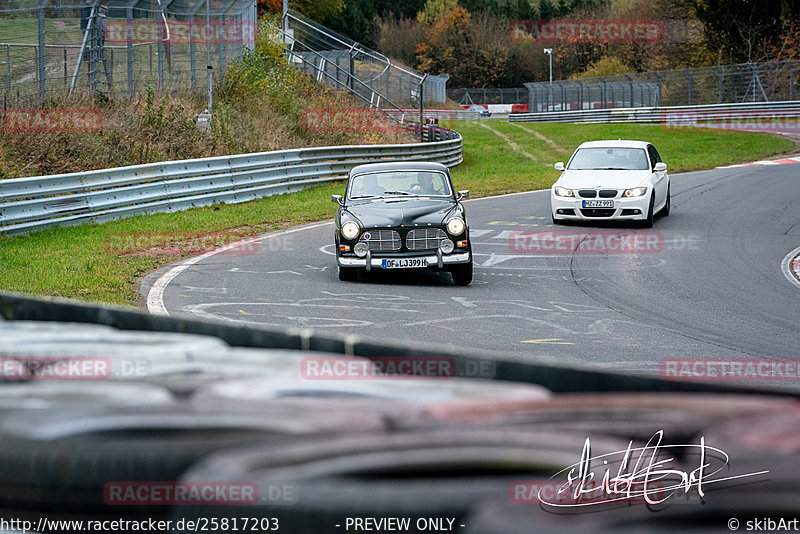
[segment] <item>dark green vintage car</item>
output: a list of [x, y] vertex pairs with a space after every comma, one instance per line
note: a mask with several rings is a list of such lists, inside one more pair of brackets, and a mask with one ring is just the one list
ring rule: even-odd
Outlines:
[[339, 280], [355, 281], [359, 270], [420, 269], [450, 271], [455, 285], [468, 285], [472, 282], [473, 261], [465, 210], [460, 201], [468, 196], [468, 191], [454, 191], [448, 170], [443, 164], [423, 162], [395, 162], [363, 165], [353, 168], [349, 173], [345, 197], [333, 195], [331, 199], [339, 205], [336, 217], [335, 242]]

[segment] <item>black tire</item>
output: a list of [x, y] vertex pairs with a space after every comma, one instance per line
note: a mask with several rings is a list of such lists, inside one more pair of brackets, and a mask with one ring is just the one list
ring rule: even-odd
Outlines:
[[563, 221], [557, 219], [552, 215], [551, 214], [551, 219], [553, 224], [558, 225], [562, 225], [563, 223]]
[[669, 184], [668, 187], [666, 198], [666, 202], [664, 207], [661, 212], [663, 216], [667, 216], [670, 214], [671, 208], [671, 188]]
[[471, 284], [473, 276], [473, 262], [471, 259], [469, 263], [452, 267], [451, 272], [454, 283], [459, 286], [467, 286]]
[[[0, 434], [3, 453], [0, 457], [0, 507], [7, 509], [100, 512], [116, 511], [115, 503], [105, 501], [104, 489], [107, 483], [134, 481], [175, 481], [193, 464], [207, 455], [232, 446], [285, 442], [299, 438], [263, 426], [263, 413], [221, 412], [213, 413], [206, 407], [174, 404], [154, 407], [140, 406], [124, 408], [75, 407], [33, 415], [24, 411], [12, 416], [6, 416]], [[153, 515], [164, 507], [144, 502], [122, 507], [125, 514]], [[284, 421], [296, 421], [296, 409], [283, 416]]]
[[651, 194], [648, 211], [647, 217], [641, 222], [641, 228], [652, 228], [654, 224], [654, 192]]
[[357, 269], [353, 268], [342, 268], [341, 266], [337, 266], [338, 270], [338, 277], [340, 281], [346, 281], [351, 282], [357, 280]]
[[[207, 506], [177, 507], [172, 511], [175, 518], [196, 519], [202, 517], [280, 517], [280, 530], [299, 534], [332, 532], [330, 527], [349, 517], [379, 517], [389, 514], [414, 517], [462, 517], [488, 495], [507, 494], [510, 483], [536, 473], [555, 472], [563, 467], [564, 448], [579, 437], [578, 433], [483, 429], [424, 431], [321, 439], [291, 446], [229, 450], [210, 456], [193, 466], [183, 477], [182, 481], [249, 481], [258, 485], [265, 502], [243, 507]], [[624, 440], [607, 439], [596, 447], [600, 450], [615, 450]], [[291, 487], [290, 498], [282, 499], [278, 492], [272, 500], [271, 488]], [[476, 470], [482, 471], [482, 476], [474, 476]], [[413, 528], [405, 532], [421, 532]]]

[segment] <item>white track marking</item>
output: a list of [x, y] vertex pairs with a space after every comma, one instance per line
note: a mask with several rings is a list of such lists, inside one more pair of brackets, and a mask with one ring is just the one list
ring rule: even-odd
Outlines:
[[800, 281], [794, 271], [792, 265], [793, 261], [800, 253], [800, 246], [791, 252], [782, 260], [781, 265], [782, 270], [787, 279], [794, 284], [800, 288]]
[[[183, 261], [171, 268], [154, 282], [148, 293], [146, 302], [148, 310], [153, 314], [160, 315], [169, 316], [170, 314], [164, 304], [163, 298], [164, 292], [168, 284], [180, 274], [191, 266], [196, 264], [203, 260], [232, 248], [241, 246], [241, 242], [230, 244]], [[265, 235], [251, 240], [247, 240], [247, 242], [262, 242], [272, 238], [281, 236], [303, 230], [310, 229], [332, 224], [332, 220], [324, 222], [285, 230]]]

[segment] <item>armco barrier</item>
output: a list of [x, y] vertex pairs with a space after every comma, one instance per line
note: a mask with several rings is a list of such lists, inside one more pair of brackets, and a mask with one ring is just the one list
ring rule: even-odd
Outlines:
[[292, 192], [320, 183], [341, 179], [352, 167], [364, 163], [380, 161], [415, 160], [439, 162], [449, 167], [459, 164], [462, 159], [462, 140], [460, 135], [451, 130], [436, 128], [434, 135], [438, 141], [412, 144], [344, 146], [299, 149], [157, 163], [58, 175], [0, 180], [0, 234], [19, 234], [56, 225], [71, 225], [89, 222], [101, 222], [140, 214], [177, 211], [220, 203], [239, 203], [270, 195]]
[[753, 119], [753, 113], [776, 113], [782, 118], [800, 118], [800, 101], [785, 101], [783, 102], [765, 102], [687, 106], [628, 108], [596, 109], [569, 111], [558, 111], [514, 114], [509, 117], [510, 122], [549, 122], [572, 123], [659, 123], [670, 117], [678, 116], [682, 114], [705, 121], [737, 119], [737, 113], [741, 113], [741, 119]]

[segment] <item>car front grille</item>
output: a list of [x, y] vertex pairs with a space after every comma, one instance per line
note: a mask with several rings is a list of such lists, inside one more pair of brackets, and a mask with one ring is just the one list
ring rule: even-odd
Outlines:
[[597, 194], [595, 190], [589, 189], [582, 189], [578, 191], [579, 196], [583, 198], [595, 198]]
[[613, 189], [605, 189], [599, 191], [599, 196], [602, 198], [612, 198], [616, 197], [617, 193], [617, 190]]
[[406, 247], [410, 250], [418, 250], [437, 249], [441, 240], [447, 238], [447, 234], [442, 230], [437, 228], [425, 228], [423, 229], [414, 229], [408, 232], [406, 239]]
[[[402, 241], [398, 232], [394, 230], [383, 229], [379, 230], [366, 230], [358, 241], [366, 243], [371, 251], [398, 251], [401, 247]], [[365, 238], [369, 235], [369, 239]]]
[[596, 218], [609, 217], [613, 216], [616, 210], [613, 208], [594, 208], [592, 209], [582, 209], [580, 210], [583, 216]]

